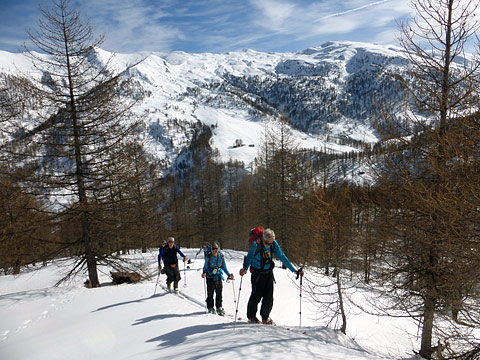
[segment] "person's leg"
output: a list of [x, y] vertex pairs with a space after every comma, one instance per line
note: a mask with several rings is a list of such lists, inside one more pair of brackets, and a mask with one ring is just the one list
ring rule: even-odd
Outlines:
[[267, 320], [272, 309], [273, 305], [274, 282], [274, 276], [272, 271], [265, 275], [264, 289], [262, 303], [260, 313], [262, 320]]
[[165, 273], [167, 277], [166, 282], [167, 287], [169, 287], [173, 281], [174, 279], [174, 270], [168, 265], [166, 266], [165, 267]]
[[263, 296], [263, 286], [264, 280], [261, 278], [265, 277], [262, 274], [254, 273], [251, 276], [252, 292], [248, 302], [247, 309], [247, 318], [250, 319], [255, 318], [256, 316], [258, 305]]
[[211, 310], [214, 306], [214, 303], [213, 296], [215, 288], [214, 280], [210, 278], [208, 278], [206, 279], [207, 289], [207, 300], [206, 298], [207, 309]]
[[175, 275], [174, 276], [174, 289], [178, 289], [178, 284], [181, 279], [180, 271], [179, 270], [178, 266], [179, 265], [175, 266], [174, 271]]
[[215, 282], [215, 291], [216, 295], [215, 304], [217, 309], [222, 308], [222, 293], [223, 287], [222, 280], [220, 279], [216, 281]]

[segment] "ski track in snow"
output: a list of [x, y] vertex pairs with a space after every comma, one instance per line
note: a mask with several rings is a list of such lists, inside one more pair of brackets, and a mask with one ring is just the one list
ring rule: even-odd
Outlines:
[[[342, 359], [392, 359], [400, 356], [383, 356], [393, 350], [382, 348], [376, 343], [389, 347], [377, 338], [377, 342], [358, 342], [322, 325], [313, 319], [312, 312], [304, 298], [302, 327], [298, 327], [298, 296], [294, 274], [276, 267], [275, 301], [271, 316], [278, 325], [250, 324], [244, 316], [251, 290], [250, 276], [238, 277], [233, 281], [223, 283], [223, 306], [226, 312], [225, 316], [208, 314], [206, 310], [204, 280], [200, 277], [204, 262], [202, 254], [194, 259], [197, 249], [181, 249], [193, 262], [180, 270], [179, 294], [171, 293], [166, 289], [166, 276], [156, 274], [156, 250], [146, 254], [133, 254], [134, 258], [141, 260], [153, 273], [149, 279], [136, 284], [109, 285], [108, 271], [103, 270], [99, 273], [103, 287], [96, 289], [83, 288], [83, 279], [58, 287], [47, 287], [47, 278], [52, 286], [61, 275], [56, 267], [24, 272], [18, 278], [0, 277], [0, 317], [0, 360], [24, 360], [35, 348], [46, 346], [36, 353], [36, 360], [50, 360], [49, 347], [59, 356], [70, 353], [70, 360], [96, 359], [103, 360], [111, 358], [145, 360], [174, 357], [178, 359], [201, 359], [215, 357], [220, 350], [231, 360], [247, 358], [265, 360], [256, 351], [280, 352], [275, 358], [280, 359], [295, 357], [333, 360]], [[232, 274], [237, 275], [243, 259], [244, 252], [224, 250], [227, 267]], [[219, 342], [214, 349], [202, 344], [220, 336]], [[43, 282], [36, 280], [36, 274], [41, 274], [49, 271]], [[124, 346], [125, 342], [136, 345]], [[161, 351], [161, 357], [154, 351]]]
[[[258, 327], [264, 327], [268, 328], [272, 326], [276, 329], [282, 331], [288, 331], [294, 333], [298, 336], [304, 336], [316, 341], [325, 342], [323, 336], [316, 335], [315, 331], [319, 330], [316, 328], [297, 328], [286, 326], [276, 325], [278, 324], [270, 325], [265, 325], [261, 323], [257, 324], [251, 324], [247, 322], [249, 321], [238, 316], [235, 322], [235, 315], [226, 313], [224, 316], [220, 316], [221, 318], [225, 318], [232, 322], [235, 330], [235, 326], [242, 327], [247, 326], [255, 328]], [[161, 284], [157, 284], [165, 293], [169, 295], [178, 297], [184, 301], [188, 302], [204, 310], [206, 315], [216, 316], [208, 313], [206, 306], [196, 299], [192, 297], [187, 295], [180, 290], [176, 294], [173, 290], [169, 290], [166, 286]], [[365, 351], [359, 346], [358, 351]], [[154, 297], [159, 295], [157, 293]]]
[[38, 322], [46, 319], [54, 312], [64, 309], [67, 304], [71, 302], [73, 295], [71, 290], [56, 288], [45, 288], [36, 290], [0, 295], [0, 302], [4, 307], [8, 308], [9, 312], [14, 312], [21, 304], [25, 300], [21, 300], [26, 294], [32, 300], [44, 297], [47, 300], [45, 305], [46, 309], [36, 307], [27, 314], [22, 314], [23, 318], [18, 326], [12, 329], [3, 330], [0, 334], [0, 342], [7, 340], [8, 338], [16, 335], [36, 324]]

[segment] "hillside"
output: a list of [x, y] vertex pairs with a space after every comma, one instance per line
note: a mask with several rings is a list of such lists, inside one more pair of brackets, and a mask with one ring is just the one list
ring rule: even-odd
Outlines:
[[[223, 160], [236, 159], [244, 162], [247, 168], [256, 155], [263, 136], [265, 124], [273, 127], [274, 120], [283, 114], [288, 117], [296, 138], [301, 147], [335, 153], [358, 151], [358, 142], [374, 143], [378, 140], [372, 125], [373, 107], [375, 102], [382, 101], [399, 104], [403, 96], [393, 74], [401, 71], [407, 64], [400, 48], [363, 43], [345, 42], [331, 42], [295, 53], [264, 53], [248, 50], [218, 54], [208, 53], [190, 54], [182, 52], [154, 53], [112, 54], [97, 48], [96, 57], [89, 60], [100, 65], [109, 61], [114, 70], [137, 81], [146, 97], [136, 105], [135, 111], [145, 117], [145, 138], [149, 145], [149, 151], [168, 166], [172, 166], [180, 153], [188, 147], [195, 133], [203, 125], [209, 125], [213, 131], [211, 146], [218, 149]], [[0, 72], [21, 76], [25, 74], [43, 79], [43, 75], [37, 71], [23, 54], [14, 54], [0, 51]], [[232, 146], [239, 140], [246, 146], [238, 147]]]
[[[204, 262], [199, 256], [189, 268], [182, 271], [181, 290], [186, 296], [178, 296], [168, 293], [162, 287], [166, 276], [160, 275], [159, 285], [156, 289], [156, 250], [149, 253], [128, 256], [143, 264], [155, 276], [140, 283], [111, 286], [108, 273], [111, 269], [102, 268], [102, 288], [87, 289], [82, 286], [83, 278], [79, 277], [58, 287], [52, 287], [66, 269], [65, 262], [51, 262], [47, 267], [24, 269], [20, 275], [0, 276], [0, 358], [12, 360], [93, 359], [135, 359], [150, 360], [163, 358], [188, 359], [203, 359], [215, 357], [225, 357], [231, 359], [326, 359], [331, 360], [358, 359], [411, 359], [411, 349], [415, 344], [415, 326], [404, 319], [369, 316], [352, 307], [349, 312], [347, 337], [325, 326], [332, 314], [323, 313], [315, 306], [303, 287], [301, 328], [299, 328], [299, 290], [293, 274], [284, 270], [279, 266], [275, 268], [276, 283], [274, 308], [271, 315], [277, 323], [276, 327], [247, 324], [244, 319], [250, 290], [250, 276], [245, 274], [240, 294], [238, 270], [244, 253], [225, 250], [228, 269], [237, 276], [234, 285], [224, 282], [224, 306], [228, 314], [224, 318], [206, 313], [204, 303], [204, 289], [200, 271]], [[348, 292], [358, 300], [365, 291], [357, 288]], [[196, 249], [183, 249], [186, 255], [195, 260]], [[237, 298], [239, 319], [234, 325], [234, 318]], [[315, 276], [311, 270], [307, 270], [305, 282]]]

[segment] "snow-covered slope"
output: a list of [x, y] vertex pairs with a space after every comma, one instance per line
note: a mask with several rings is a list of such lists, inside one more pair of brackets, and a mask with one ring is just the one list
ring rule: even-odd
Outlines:
[[[247, 167], [257, 153], [258, 145], [262, 141], [265, 123], [272, 127], [279, 115], [284, 114], [290, 118], [290, 123], [301, 146], [336, 152], [349, 152], [355, 149], [353, 140], [374, 143], [377, 139], [371, 124], [374, 102], [384, 100], [400, 100], [401, 94], [392, 73], [408, 64], [399, 48], [364, 43], [342, 42], [330, 42], [321, 46], [294, 53], [265, 53], [248, 50], [218, 54], [207, 53], [191, 54], [182, 52], [156, 53], [112, 54], [97, 48], [95, 61], [104, 63], [109, 60], [113, 69], [137, 80], [149, 95], [134, 109], [140, 113], [146, 112], [147, 127], [145, 136], [154, 155], [172, 164], [180, 152], [187, 147], [200, 123], [212, 125], [213, 133], [212, 146], [218, 149], [223, 160], [236, 159], [244, 162]], [[23, 54], [13, 54], [0, 51], [0, 72], [41, 76]], [[232, 147], [237, 139], [241, 139], [246, 147]]]
[[[328, 360], [363, 359], [412, 359], [410, 350], [418, 344], [413, 335], [416, 329], [406, 319], [369, 316], [354, 308], [349, 309], [347, 336], [324, 326], [332, 316], [318, 310], [303, 287], [301, 329], [299, 311], [300, 301], [298, 283], [292, 273], [277, 266], [274, 271], [276, 280], [274, 308], [271, 315], [278, 326], [254, 325], [245, 322], [246, 307], [251, 290], [249, 274], [244, 276], [241, 287], [238, 274], [244, 253], [225, 250], [228, 269], [237, 276], [235, 282], [224, 283], [223, 295], [226, 317], [206, 314], [204, 282], [200, 275], [204, 260], [199, 257], [182, 273], [180, 288], [186, 297], [167, 293], [162, 286], [165, 282], [165, 275], [161, 275], [156, 288], [156, 276], [136, 284], [110, 285], [109, 269], [101, 268], [101, 288], [87, 289], [82, 286], [83, 278], [77, 278], [58, 287], [52, 287], [67, 269], [62, 263], [52, 263], [35, 271], [25, 269], [19, 276], [0, 276], [0, 358], [11, 360], [85, 360], [100, 360], [208, 359], [212, 358], [243, 359], [323, 359]], [[142, 262], [156, 275], [156, 252], [129, 256]], [[182, 249], [193, 260], [198, 249]], [[350, 290], [349, 297], [360, 295], [363, 289]], [[312, 280], [315, 275], [307, 269], [306, 278]], [[237, 304], [238, 300], [238, 321], [234, 323]]]

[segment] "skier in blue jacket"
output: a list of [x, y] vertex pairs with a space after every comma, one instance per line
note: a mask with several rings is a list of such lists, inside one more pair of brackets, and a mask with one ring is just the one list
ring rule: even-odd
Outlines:
[[256, 323], [260, 322], [256, 316], [258, 304], [262, 300], [260, 312], [262, 319], [262, 323], [272, 325], [273, 321], [269, 316], [273, 306], [274, 277], [273, 270], [275, 264], [272, 257], [274, 255], [283, 262], [289, 270], [303, 277], [304, 273], [303, 270], [296, 270], [281, 249], [275, 238], [274, 230], [266, 229], [263, 234], [262, 239], [252, 243], [252, 245], [247, 255], [245, 263], [245, 268], [240, 269], [240, 274], [242, 277], [250, 266], [251, 276], [252, 292], [247, 305], [247, 312], [248, 322]]
[[165, 272], [167, 276], [166, 282], [168, 290], [172, 289], [171, 288], [171, 283], [174, 282], [174, 291], [178, 293], [178, 284], [181, 278], [180, 273], [178, 266], [178, 262], [177, 253], [183, 257], [184, 262], [188, 259], [181, 251], [179, 247], [175, 245], [175, 241], [174, 237], [169, 237], [166, 245], [161, 247], [159, 252], [158, 259], [158, 265], [159, 271], [162, 270], [161, 260], [163, 259], [164, 264], [165, 268]]
[[[226, 314], [222, 306], [222, 291], [223, 287], [222, 280], [224, 279], [223, 272], [227, 273], [228, 279], [234, 280], [234, 276], [228, 271], [224, 257], [220, 250], [220, 246], [218, 242], [214, 242], [211, 247], [211, 251], [206, 255], [203, 269], [202, 278], [206, 278], [207, 290], [207, 298], [206, 300], [208, 312], [213, 314], [217, 313], [222, 316]], [[214, 308], [214, 301], [213, 297], [215, 291], [216, 295], [215, 299], [216, 313]]]

